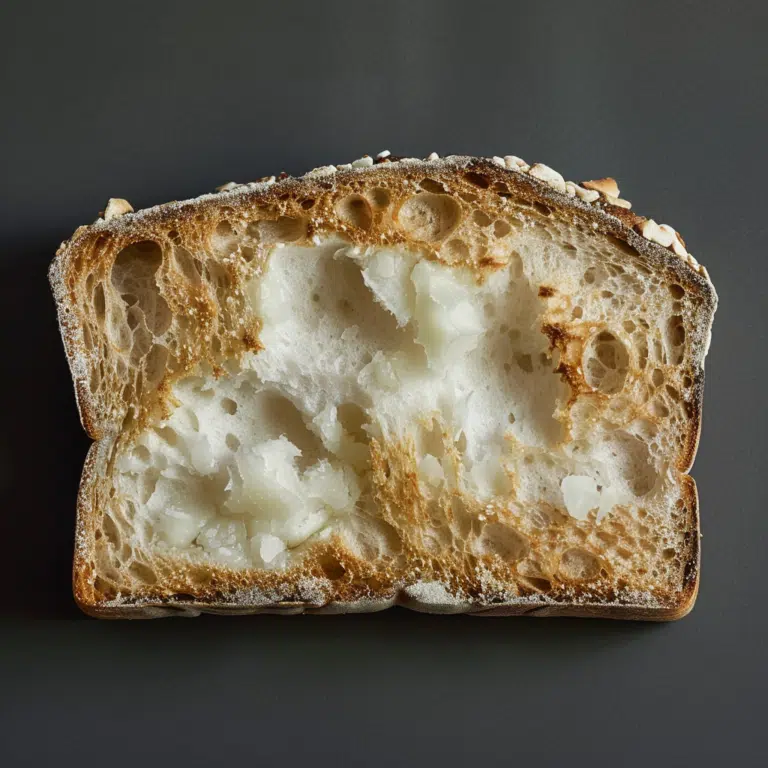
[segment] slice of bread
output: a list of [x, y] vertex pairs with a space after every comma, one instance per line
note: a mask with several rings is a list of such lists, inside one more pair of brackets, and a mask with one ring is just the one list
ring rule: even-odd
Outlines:
[[377, 610], [396, 604], [426, 611], [672, 619], [684, 615], [694, 603], [699, 575], [699, 517], [692, 466], [700, 429], [705, 360], [716, 301], [714, 286], [673, 229], [633, 214], [611, 178], [574, 185], [543, 164], [529, 166], [516, 157], [399, 159], [384, 154], [345, 165], [320, 167], [300, 178], [270, 178], [134, 213], [124, 200], [111, 200], [103, 217], [62, 244], [50, 272], [83, 425], [94, 441], [85, 466], [78, 504], [74, 589], [80, 607], [97, 616], [151, 617], [175, 613], [336, 612]]

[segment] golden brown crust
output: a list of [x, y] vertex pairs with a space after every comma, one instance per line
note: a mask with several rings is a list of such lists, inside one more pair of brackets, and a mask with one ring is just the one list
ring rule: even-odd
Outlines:
[[[699, 299], [700, 318], [711, 320], [717, 298], [704, 270], [667, 248], [643, 238], [634, 228], [644, 220], [622, 205], [614, 204], [596, 181], [591, 188], [603, 194], [593, 205], [569, 196], [538, 179], [488, 160], [458, 157], [436, 162], [386, 162], [369, 169], [336, 170], [331, 174], [282, 179], [273, 184], [240, 187], [222, 193], [102, 220], [89, 227], [82, 227], [59, 249], [51, 274], [66, 351], [71, 366], [83, 427], [97, 442], [92, 447], [85, 465], [78, 503], [77, 546], [74, 567], [74, 593], [79, 606], [89, 614], [107, 617], [152, 617], [169, 613], [226, 612], [335, 612], [402, 604], [416, 609], [474, 613], [478, 615], [563, 615], [666, 620], [686, 615], [695, 600], [699, 572], [698, 507], [693, 479], [683, 477], [692, 536], [686, 556], [686, 578], [682, 591], [651, 598], [604, 589], [555, 585], [545, 597], [525, 589], [513, 602], [478, 606], [467, 583], [460, 585], [468, 599], [441, 606], [411, 598], [393, 575], [370, 569], [371, 565], [356, 559], [337, 544], [316, 551], [301, 566], [285, 573], [238, 571], [207, 565], [204, 583], [190, 577], [195, 566], [169, 562], [162, 588], [149, 586], [124, 597], [99, 590], [94, 554], [97, 515], [105, 503], [110, 452], [125, 413], [108, 411], [94, 398], [88, 383], [94, 359], [85, 348], [76, 299], [76, 285], [96, 265], [109, 270], [116, 254], [129, 243], [168, 237], [169, 232], [189, 240], [199, 239], [202, 231], [210, 232], [219, 220], [224, 206], [232, 218], [265, 211], [276, 217], [296, 213], [308, 199], [324, 213], [313, 219], [297, 241], [310, 243], [313, 236], [342, 229], [352, 243], [402, 242], [406, 239], [374, 218], [366, 227], [352, 224], [333, 206], [340, 188], [350, 195], [377, 186], [392, 189], [415, 184], [427, 174], [432, 181], [473, 195], [510, 197], [564, 213], [575, 223], [625, 242], [650, 268], [661, 270]], [[691, 372], [694, 380], [693, 398], [689, 405], [689, 428], [677, 466], [687, 473], [695, 455], [700, 428], [704, 377], [702, 363], [705, 348]], [[323, 606], [302, 598], [298, 586], [304, 579], [328, 579], [327, 561], [350, 577], [344, 581], [334, 580], [333, 599]], [[232, 351], [259, 348], [255, 330], [245, 329]], [[272, 602], [249, 603], [249, 594], [269, 594], [276, 596]], [[177, 378], [200, 361], [191, 357], [174, 374]], [[553, 347], [563, 342], [556, 327], [549, 326]], [[538, 294], [547, 299], [556, 289], [542, 285]], [[158, 391], [168, 391], [173, 377], [166, 376]], [[495, 268], [491, 263], [469, 264], [479, 269]], [[199, 308], [204, 313], [207, 298], [199, 297]]]
[[75, 551], [73, 565], [73, 591], [77, 605], [88, 614], [98, 606], [101, 599], [94, 585], [95, 564], [93, 560], [93, 554], [95, 542], [96, 520], [95, 496], [99, 487], [99, 480], [105, 473], [107, 456], [109, 452], [109, 441], [103, 440], [92, 443], [85, 461], [77, 501], [77, 513], [75, 539]]

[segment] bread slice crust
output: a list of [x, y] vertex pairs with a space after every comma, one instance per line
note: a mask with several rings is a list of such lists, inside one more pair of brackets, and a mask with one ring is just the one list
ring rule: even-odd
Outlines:
[[[695, 482], [687, 474], [693, 463], [700, 434], [704, 384], [703, 363], [717, 298], [705, 269], [686, 253], [680, 254], [681, 237], [671, 249], [642, 235], [647, 221], [631, 212], [623, 202], [605, 193], [591, 203], [565, 190], [558, 179], [511, 162], [454, 156], [437, 161], [387, 158], [362, 168], [321, 168], [303, 177], [263, 181], [190, 200], [105, 219], [79, 229], [59, 250], [50, 272], [65, 348], [73, 376], [81, 421], [94, 441], [85, 464], [78, 501], [74, 583], [75, 599], [84, 612], [101, 617], [146, 618], [172, 614], [225, 613], [331, 613], [381, 609], [397, 604], [418, 610], [483, 615], [556, 615], [658, 620], [678, 619], [692, 608], [699, 584], [699, 512]], [[207, 563], [204, 584], [192, 565], [168, 564], [171, 577], [126, 594], [111, 595], [100, 589], [94, 554], [100, 512], [106, 502], [116, 449], [125, 437], [125, 411], [94, 394], [91, 382], [98, 359], [86, 339], [78, 287], [98, 262], [110, 269], [116, 254], [131, 243], [161, 239], [172, 233], [183, 241], [195, 241], [213, 229], [224, 211], [229, 218], [248, 217], [257, 212], [289, 217], [303, 211], [307, 201], [313, 201], [307, 228], [296, 241], [304, 244], [328, 233], [341, 231], [355, 245], [406, 243], [408, 238], [375, 219], [363, 227], [338, 206], [339, 199], [373, 189], [410, 193], [426, 177], [453, 193], [509, 197], [540, 207], [626, 244], [653, 268], [669, 273], [680, 286], [699, 297], [700, 316], [696, 324], [697, 337], [686, 433], [675, 466], [683, 474], [681, 491], [686, 515], [683, 589], [650, 596], [594, 586], [564, 585], [546, 594], [522, 588], [514, 598], [489, 602], [409, 591], [399, 580], [334, 581], [331, 593], [315, 594], [312, 588], [287, 589], [314, 577], [327, 577], [326, 561], [341, 565], [342, 572], [365, 574], [366, 566], [334, 541], [318, 548], [297, 567], [281, 573], [251, 570], [237, 571]], [[211, 355], [203, 343], [179, 370], [162, 378], [153, 407], [160, 407], [173, 382]], [[258, 327], [233, 340], [228, 355], [259, 350]], [[128, 431], [141, 427], [142, 414]], [[558, 342], [557, 333], [550, 337], [553, 348]]]

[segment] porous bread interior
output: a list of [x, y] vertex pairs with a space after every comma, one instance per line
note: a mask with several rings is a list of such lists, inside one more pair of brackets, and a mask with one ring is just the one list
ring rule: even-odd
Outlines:
[[[525, 593], [564, 593], [587, 585], [596, 594], [626, 590], [672, 594], [682, 586], [688, 524], [681, 486], [681, 458], [689, 442], [698, 298], [619, 241], [574, 224], [541, 205], [509, 200], [503, 215], [491, 215], [472, 193], [458, 198], [428, 179], [398, 202], [379, 188], [336, 201], [337, 216], [359, 230], [369, 229], [374, 216], [389, 215], [405, 234], [406, 243], [350, 245], [348, 233], [308, 241], [308, 219], [299, 215], [241, 221], [222, 218], [205, 243], [181, 243], [178, 233], [128, 245], [117, 255], [106, 280], [90, 275], [85, 287], [95, 306], [84, 326], [88, 337], [106, 339], [90, 385], [96, 395], [105, 380], [121, 379], [127, 415], [114, 457], [111, 495], [96, 526], [96, 590], [105, 597], [158, 588], [176, 572], [226, 574], [221, 583], [248, 583], [228, 571], [269, 571], [294, 582], [304, 563], [330, 583], [324, 599], [437, 580], [472, 600], [491, 601]], [[213, 356], [188, 366], [193, 339], [207, 336]], [[226, 352], [233, 328], [251, 351]], [[206, 577], [186, 585], [187, 593], [211, 585]], [[173, 291], [184, 285], [184, 308]]]

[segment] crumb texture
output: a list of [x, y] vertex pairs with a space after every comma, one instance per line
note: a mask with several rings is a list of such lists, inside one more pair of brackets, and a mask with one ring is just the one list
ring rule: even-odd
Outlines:
[[[701, 372], [713, 302], [697, 273], [673, 254], [655, 263], [635, 240], [593, 225], [584, 202], [565, 210], [531, 186], [516, 187], [518, 171], [425, 171], [421, 165], [405, 176], [374, 169], [331, 183], [323, 169], [288, 193], [242, 204], [231, 190], [215, 205], [157, 222], [114, 208], [112, 230], [95, 227], [62, 276], [76, 314], [78, 396], [93, 434], [112, 441], [108, 458], [82, 494], [82, 564], [93, 602], [182, 598], [267, 606], [290, 602], [368, 608], [392, 601], [448, 612], [528, 600], [625, 600], [650, 606], [673, 604], [686, 587], [695, 531], [695, 493], [687, 476], [698, 436]], [[536, 172], [565, 199], [564, 183]]]

